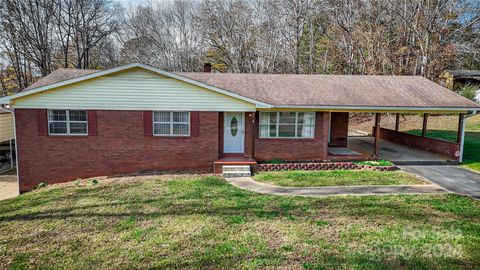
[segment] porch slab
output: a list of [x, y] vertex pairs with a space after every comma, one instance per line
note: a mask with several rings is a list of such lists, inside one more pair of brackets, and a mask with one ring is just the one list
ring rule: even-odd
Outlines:
[[239, 156], [234, 155], [236, 156], [225, 156], [215, 161], [214, 162], [214, 173], [222, 173], [222, 167], [225, 165], [249, 165], [250, 167], [254, 167], [258, 164], [255, 160], [250, 157], [238, 155]]
[[361, 154], [348, 148], [344, 147], [329, 147], [328, 150], [329, 154], [332, 155], [361, 155]]
[[[400, 144], [384, 140], [381, 140], [380, 145], [379, 158], [389, 160], [397, 164], [408, 162], [424, 162], [443, 163], [449, 161], [449, 157], [439, 154], [415, 148]], [[362, 137], [348, 137], [348, 148], [358, 152], [365, 153], [373, 153], [374, 144], [375, 138], [371, 137], [364, 136]]]
[[17, 177], [16, 175], [11, 175], [8, 174], [4, 175], [0, 175], [0, 200], [2, 200], [15, 197], [19, 195], [19, 191]]

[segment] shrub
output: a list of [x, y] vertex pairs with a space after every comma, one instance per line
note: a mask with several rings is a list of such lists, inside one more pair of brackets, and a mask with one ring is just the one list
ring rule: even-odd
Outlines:
[[363, 161], [355, 162], [355, 164], [363, 165], [376, 166], [391, 166], [395, 165], [391, 162], [386, 160], [380, 159], [379, 160], [371, 161]]
[[467, 98], [473, 101], [477, 101], [476, 99], [477, 91], [480, 90], [480, 85], [474, 84], [467, 84], [460, 87], [458, 88], [457, 92], [466, 98]]
[[275, 159], [271, 159], [273, 160], [268, 160], [263, 163], [268, 164], [282, 164], [287, 162], [285, 160]]
[[40, 183], [36, 186], [35, 187], [34, 189], [38, 189], [47, 187], [49, 185], [46, 183], [42, 182]]

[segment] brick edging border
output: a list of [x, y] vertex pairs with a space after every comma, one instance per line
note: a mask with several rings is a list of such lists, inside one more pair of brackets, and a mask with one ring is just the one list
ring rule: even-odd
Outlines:
[[375, 166], [360, 164], [356, 164], [352, 162], [320, 162], [316, 163], [292, 163], [270, 164], [256, 164], [256, 171], [270, 171], [293, 170], [336, 170], [340, 169], [349, 170], [360, 170], [383, 171], [392, 171], [396, 169], [395, 165], [389, 166]]

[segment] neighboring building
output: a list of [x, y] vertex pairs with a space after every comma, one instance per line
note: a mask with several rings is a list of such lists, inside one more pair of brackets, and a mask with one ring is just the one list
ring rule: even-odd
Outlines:
[[14, 133], [13, 114], [7, 111], [0, 108], [0, 172], [1, 172], [14, 168], [14, 159], [13, 161], [14, 153]]
[[0, 112], [0, 142], [2, 142], [9, 141], [14, 139], [13, 118], [13, 117], [12, 113], [6, 112]]
[[20, 191], [28, 191], [41, 182], [53, 183], [69, 181], [78, 178], [156, 170], [173, 170], [196, 169], [215, 171], [224, 163], [254, 164], [258, 161], [275, 159], [294, 160], [329, 160], [366, 158], [362, 155], [337, 155], [330, 149], [347, 147], [348, 112], [377, 112], [374, 155], [378, 153], [380, 138], [404, 140], [406, 144], [442, 153], [454, 159], [459, 157], [460, 144], [419, 137], [417, 141], [398, 131], [380, 129], [380, 112], [455, 113], [462, 115], [473, 110], [480, 110], [480, 106], [422, 77], [323, 75], [198, 73], [171, 73], [140, 64], [130, 64], [105, 71], [60, 69], [47, 76], [20, 93], [0, 99], [0, 104], [10, 104], [14, 109], [15, 115]]
[[480, 70], [446, 70], [439, 76], [439, 80], [440, 84], [451, 90], [457, 90], [462, 87], [468, 84], [480, 85]]

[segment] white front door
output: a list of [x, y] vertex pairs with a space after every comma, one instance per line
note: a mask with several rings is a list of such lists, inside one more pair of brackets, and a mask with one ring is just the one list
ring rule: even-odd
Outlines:
[[240, 112], [225, 112], [224, 117], [224, 153], [244, 153], [244, 113]]

